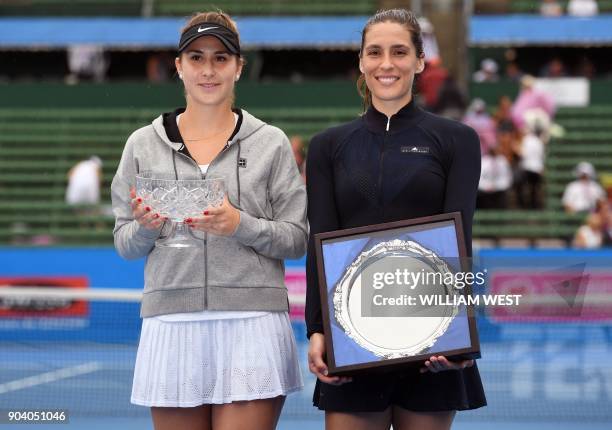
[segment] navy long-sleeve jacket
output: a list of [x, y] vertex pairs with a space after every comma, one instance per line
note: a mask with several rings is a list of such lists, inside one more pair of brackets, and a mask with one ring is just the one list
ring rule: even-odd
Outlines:
[[364, 115], [353, 121], [323, 131], [311, 140], [307, 160], [308, 217], [310, 225], [310, 237], [307, 258], [307, 281], [306, 320], [308, 337], [315, 332], [323, 333], [320, 297], [313, 236], [317, 233], [458, 211], [462, 213], [468, 255], [471, 256], [471, 228], [480, 173], [480, 148], [479, 139], [475, 131], [466, 125], [426, 112], [411, 102], [390, 118], [371, 106]]

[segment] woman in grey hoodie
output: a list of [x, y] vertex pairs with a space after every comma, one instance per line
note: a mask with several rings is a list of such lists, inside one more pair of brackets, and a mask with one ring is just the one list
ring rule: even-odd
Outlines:
[[[151, 407], [155, 429], [187, 429], [238, 428], [247, 421], [259, 430], [275, 428], [286, 395], [303, 387], [295, 343], [289, 319], [283, 259], [300, 257], [305, 253], [307, 241], [306, 194], [287, 138], [282, 131], [259, 120], [242, 109], [232, 109], [235, 82], [239, 79], [243, 64], [236, 25], [227, 14], [219, 12], [196, 14], [183, 28], [175, 66], [185, 88], [186, 108], [161, 115], [153, 123], [134, 132], [127, 141], [119, 167], [112, 184], [113, 209], [116, 217], [114, 235], [117, 251], [127, 259], [146, 257], [145, 284], [141, 313], [143, 324], [138, 351], [131, 399], [133, 403]], [[225, 178], [227, 195], [222, 206], [204, 211], [200, 217], [184, 220], [202, 240], [203, 247], [187, 248], [155, 247], [155, 240], [168, 234], [170, 228], [162, 217], [144, 204], [133, 188], [135, 175], [145, 170], [179, 179], [210, 176]]]

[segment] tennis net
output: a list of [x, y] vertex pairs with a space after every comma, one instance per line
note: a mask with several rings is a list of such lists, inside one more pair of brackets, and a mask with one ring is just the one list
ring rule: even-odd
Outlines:
[[[131, 383], [141, 322], [139, 315], [140, 291], [122, 289], [27, 287], [4, 287], [0, 289], [0, 409], [55, 409], [68, 410], [71, 416], [104, 416], [113, 417], [149, 415], [148, 409], [130, 404]], [[604, 321], [540, 322], [527, 318], [490, 315], [490, 310], [479, 309], [478, 321], [483, 359], [478, 362], [489, 404], [486, 408], [461, 414], [460, 420], [573, 420], [605, 421], [612, 420], [612, 334], [610, 325]], [[321, 416], [311, 403], [314, 378], [308, 372], [306, 360], [307, 344], [304, 325], [299, 309], [303, 304], [303, 294], [290, 297], [294, 317], [292, 323], [298, 343], [300, 362], [306, 386], [300, 393], [289, 395], [282, 416], [301, 418]], [[585, 305], [606, 303], [612, 306], [612, 295], [598, 295], [585, 298]], [[542, 303], [552, 300], [544, 297]]]

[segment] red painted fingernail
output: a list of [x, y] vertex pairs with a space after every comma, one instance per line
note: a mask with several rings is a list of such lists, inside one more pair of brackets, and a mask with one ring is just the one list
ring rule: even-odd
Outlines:
[[148, 206], [146, 206], [145, 209], [147, 212], [151, 211], [151, 208]]
[[154, 217], [155, 218], [159, 218], [159, 214], [155, 214]]
[[191, 223], [193, 220], [190, 218], [188, 218], [184, 221], [187, 223]]
[[137, 200], [138, 203], [142, 203], [142, 198], [138, 197]]
[[209, 211], [204, 211], [203, 214], [205, 215], [209, 215]]

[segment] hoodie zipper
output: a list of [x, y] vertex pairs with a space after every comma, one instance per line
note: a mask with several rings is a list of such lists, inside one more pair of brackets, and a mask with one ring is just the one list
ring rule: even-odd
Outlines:
[[[209, 308], [208, 307], [207, 292], [208, 294], [208, 277], [207, 262], [208, 258], [207, 247], [208, 239], [208, 235], [205, 231], [204, 236], [204, 282], [205, 294], [204, 301], [205, 309]], [[206, 179], [206, 174], [202, 174], [198, 164], [194, 159], [183, 154], [173, 149], [173, 153], [178, 154], [184, 157], [190, 161], [197, 169], [202, 179]], [[217, 154], [209, 164], [207, 172], [209, 171], [211, 167], [215, 160], [216, 160], [232, 146], [232, 145], [229, 141], [219, 154]], [[247, 135], [242, 137], [243, 139], [250, 136], [261, 128], [262, 125]]]
[[[209, 308], [208, 307], [208, 256], [207, 248], [208, 240], [208, 233], [204, 231], [204, 240], [203, 238], [204, 246], [204, 284], [205, 292], [204, 301], [205, 309]], [[190, 162], [195, 165], [202, 179], [206, 179], [206, 174], [202, 173], [199, 166], [196, 161], [192, 158], [185, 155], [177, 151], [174, 152], [186, 158]], [[232, 145], [226, 145], [218, 155], [214, 157], [209, 164], [208, 169], [209, 169], [214, 161], [228, 149]]]
[[378, 187], [379, 203], [381, 208], [382, 216], [384, 220], [384, 209], [383, 200], [384, 202], [382, 185], [383, 179], [383, 172], [385, 149], [390, 127], [390, 123], [391, 117], [388, 117], [383, 139], [381, 150], [379, 158], [379, 170]]

